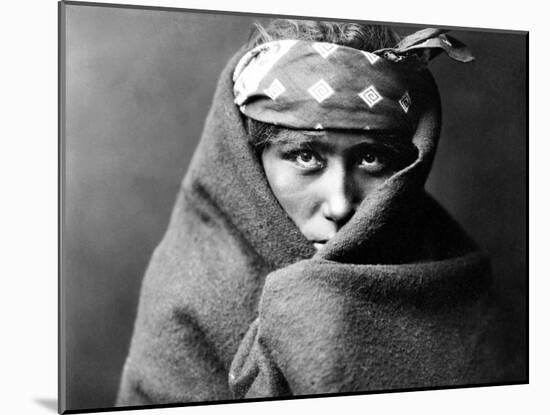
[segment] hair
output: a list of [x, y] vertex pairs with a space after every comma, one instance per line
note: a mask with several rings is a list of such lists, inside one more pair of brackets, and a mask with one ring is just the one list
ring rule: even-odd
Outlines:
[[249, 46], [254, 47], [267, 42], [283, 39], [291, 39], [326, 42], [333, 43], [366, 51], [372, 51], [388, 47], [393, 47], [398, 43], [399, 39], [398, 35], [387, 26], [340, 22], [313, 21], [309, 20], [276, 19], [265, 28], [261, 25], [257, 23], [249, 41]]
[[[355, 23], [284, 19], [275, 19], [266, 27], [256, 23], [247, 45], [251, 48], [267, 42], [283, 39], [291, 39], [327, 42], [366, 51], [372, 51], [384, 48], [393, 47], [399, 42], [399, 36], [393, 30], [386, 26]], [[256, 149], [260, 153], [266, 145], [278, 134], [281, 128], [274, 125], [260, 122], [247, 117], [246, 122], [247, 129], [252, 144]]]

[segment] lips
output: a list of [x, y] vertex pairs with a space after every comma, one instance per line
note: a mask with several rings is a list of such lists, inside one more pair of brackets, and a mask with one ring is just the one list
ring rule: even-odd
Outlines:
[[313, 245], [316, 250], [320, 250], [325, 245], [327, 241], [312, 241], [313, 243]]

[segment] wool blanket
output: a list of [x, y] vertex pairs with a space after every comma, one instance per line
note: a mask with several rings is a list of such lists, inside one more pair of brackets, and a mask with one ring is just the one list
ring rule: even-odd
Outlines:
[[270, 189], [246, 131], [243, 116], [234, 103], [232, 73], [244, 49], [233, 58], [222, 73], [201, 139], [179, 193], [165, 236], [153, 254], [144, 278], [134, 331], [124, 368], [117, 400], [117, 406], [161, 404], [309, 394], [490, 383], [516, 381], [521, 377], [503, 346], [511, 336], [496, 329], [498, 320], [507, 318], [492, 306], [490, 265], [486, 257], [446, 212], [423, 189], [439, 136], [440, 116], [439, 99], [434, 82], [426, 94], [423, 110], [413, 141], [419, 153], [416, 162], [391, 177], [373, 194], [367, 197], [347, 224], [317, 253], [282, 209]]

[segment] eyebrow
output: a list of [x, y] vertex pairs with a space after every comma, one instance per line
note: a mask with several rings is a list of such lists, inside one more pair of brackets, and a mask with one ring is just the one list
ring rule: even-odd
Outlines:
[[315, 139], [321, 135], [317, 134], [315, 136], [307, 134], [301, 133], [293, 133], [281, 132], [270, 139], [271, 143], [284, 145], [289, 144], [310, 144], [319, 143], [319, 141]]

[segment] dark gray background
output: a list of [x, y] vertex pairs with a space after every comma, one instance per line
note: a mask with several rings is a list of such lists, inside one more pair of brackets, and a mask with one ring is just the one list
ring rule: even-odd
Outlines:
[[[61, 319], [66, 331], [67, 402], [70, 409], [111, 406], [114, 401], [120, 374], [131, 336], [142, 276], [152, 251], [163, 235], [178, 188], [200, 134], [219, 73], [229, 58], [247, 40], [253, 21], [266, 21], [252, 16], [220, 15], [168, 11], [69, 5], [66, 10], [65, 216], [62, 283], [66, 313]], [[526, 68], [526, 39], [523, 35], [474, 31], [456, 31], [451, 34], [466, 43], [478, 59], [472, 64], [461, 64], [442, 57], [432, 63], [432, 69], [441, 90], [444, 113], [442, 137], [433, 171], [426, 186], [462, 224], [480, 245], [491, 254], [498, 288], [523, 313], [526, 277]], [[399, 33], [411, 33], [416, 28], [400, 27]]]

